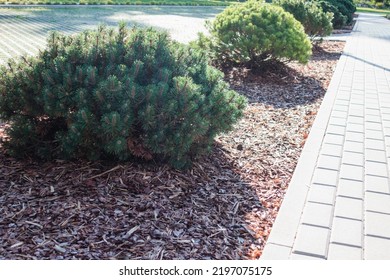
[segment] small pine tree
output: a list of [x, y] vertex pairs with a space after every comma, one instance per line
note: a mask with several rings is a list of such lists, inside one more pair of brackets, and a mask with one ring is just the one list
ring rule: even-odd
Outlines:
[[192, 158], [209, 150], [216, 135], [230, 130], [234, 124], [242, 115], [246, 102], [245, 98], [230, 90], [228, 84], [224, 82], [222, 73], [209, 65], [204, 52], [192, 49], [182, 44], [172, 41], [166, 33], [150, 29], [128, 29], [122, 23], [117, 31], [101, 26], [95, 31], [87, 31], [75, 36], [65, 36], [54, 32], [49, 36], [47, 49], [35, 58], [24, 58], [20, 61], [11, 61], [0, 69], [0, 118], [10, 121], [12, 125], [8, 131], [11, 140], [5, 143], [10, 153], [16, 156], [32, 155], [46, 159], [53, 157], [68, 158], [76, 158], [85, 157], [90, 159], [109, 158], [124, 160], [139, 157], [147, 159], [166, 160], [175, 167], [180, 168], [188, 166], [191, 162]]
[[332, 27], [333, 13], [328, 12], [324, 12], [321, 6], [317, 1], [296, 0], [275, 0], [274, 3], [293, 15], [303, 26], [307, 35], [313, 40], [318, 37], [322, 37], [330, 35], [332, 31]]

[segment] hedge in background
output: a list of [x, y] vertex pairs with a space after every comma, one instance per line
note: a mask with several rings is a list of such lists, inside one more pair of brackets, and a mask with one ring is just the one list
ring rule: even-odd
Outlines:
[[224, 63], [245, 65], [253, 68], [260, 67], [262, 64], [271, 60], [278, 60], [282, 61], [291, 60], [295, 60], [303, 63], [307, 62], [311, 54], [311, 44], [304, 31], [302, 24], [297, 21], [291, 14], [286, 12], [280, 7], [258, 1], [251, 0], [247, 2], [230, 6], [221, 13], [217, 15], [214, 21], [210, 22], [207, 26], [211, 34], [209, 38], [201, 34], [198, 44], [201, 48], [209, 48], [213, 59]]
[[35, 58], [25, 58], [18, 62], [10, 61], [8, 66], [0, 68], [0, 118], [9, 121], [12, 125], [8, 131], [10, 138], [5, 144], [11, 154], [15, 156], [34, 156], [45, 159], [58, 158], [118, 159], [125, 160], [137, 157], [158, 160], [166, 160], [175, 167], [180, 168], [188, 166], [194, 157], [209, 150], [216, 135], [230, 130], [234, 124], [242, 116], [246, 100], [235, 92], [223, 80], [223, 73], [208, 65], [208, 61], [202, 51], [192, 49], [169, 39], [167, 34], [151, 29], [127, 29], [122, 23], [118, 31], [101, 27], [96, 31], [87, 31], [75, 36], [66, 36], [54, 33], [49, 36], [47, 49]]
[[313, 39], [317, 37], [322, 37], [330, 35], [332, 31], [332, 26], [333, 14], [329, 12], [324, 12], [322, 8], [317, 1], [295, 0], [277, 0], [273, 3], [282, 7], [286, 11], [294, 15], [294, 16], [304, 27], [306, 33]]
[[351, 24], [353, 19], [353, 15], [356, 10], [356, 7], [352, 0], [320, 0], [319, 2], [322, 7], [324, 11], [334, 13], [334, 17], [333, 26], [335, 28], [341, 28], [346, 24]]

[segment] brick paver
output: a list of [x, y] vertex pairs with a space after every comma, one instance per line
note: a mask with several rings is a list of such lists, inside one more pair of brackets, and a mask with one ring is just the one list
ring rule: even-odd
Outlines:
[[[284, 200], [261, 259], [390, 259], [390, 188], [389, 171], [390, 149], [390, 21], [378, 15], [360, 14], [353, 33], [347, 38], [347, 43], [304, 149]], [[311, 139], [321, 142], [315, 144]], [[313, 167], [307, 168], [312, 163]]]

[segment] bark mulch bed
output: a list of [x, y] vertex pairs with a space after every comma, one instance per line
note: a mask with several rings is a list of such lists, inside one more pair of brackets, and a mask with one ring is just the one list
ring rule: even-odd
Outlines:
[[[39, 162], [32, 159], [22, 161], [11, 158], [0, 146], [0, 259], [258, 259], [261, 254], [301, 151], [344, 44], [340, 42], [326, 42], [315, 50], [313, 58], [307, 66], [292, 64], [281, 71], [258, 74], [248, 73], [236, 68], [226, 74], [234, 88], [249, 98], [250, 103], [243, 119], [232, 133], [218, 137], [212, 153], [197, 160], [191, 170], [178, 171], [168, 167], [142, 163], [116, 164], [100, 162]], [[0, 130], [0, 137], [4, 137], [2, 124]]]

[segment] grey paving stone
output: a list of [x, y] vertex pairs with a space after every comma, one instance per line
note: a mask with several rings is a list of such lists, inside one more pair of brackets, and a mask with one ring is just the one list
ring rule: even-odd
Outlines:
[[360, 89], [364, 88], [364, 83], [360, 82], [359, 83], [360, 79], [361, 78], [355, 78], [354, 81], [358, 81], [357, 82], [356, 82], [352, 85], [352, 89]]
[[364, 111], [365, 116], [369, 115], [373, 116], [380, 117], [380, 110], [378, 109], [365, 109], [365, 113]]
[[[390, 128], [384, 128], [383, 131], [383, 135], [386, 136], [390, 136]], [[382, 137], [383, 139], [383, 136]]]
[[291, 252], [291, 248], [289, 247], [279, 245], [270, 243], [267, 243], [267, 245], [263, 251], [262, 254], [262, 259], [273, 260], [286, 260], [290, 258]]
[[325, 258], [326, 257], [319, 256], [309, 255], [302, 253], [292, 253], [290, 259], [293, 260], [324, 260]]
[[339, 167], [341, 162], [341, 158], [337, 156], [324, 155], [320, 155], [318, 161], [317, 167], [328, 169], [332, 169], [339, 170]]
[[322, 203], [330, 205], [334, 205], [336, 190], [336, 186], [332, 186], [322, 185], [312, 184], [310, 187], [308, 197], [308, 202], [313, 202]]
[[346, 131], [349, 132], [355, 132], [364, 133], [364, 125], [362, 124], [349, 123], [347, 126]]
[[348, 119], [348, 123], [357, 124], [364, 124], [364, 119], [363, 115], [362, 117], [353, 116], [349, 116]]
[[378, 162], [383, 163], [387, 163], [386, 153], [383, 149], [383, 151], [377, 150], [366, 149], [365, 152], [365, 159], [368, 161]]
[[334, 104], [332, 110], [336, 111], [340, 111], [344, 112], [345, 111], [347, 112], [349, 108], [349, 107], [348, 103], [347, 105], [339, 104]]
[[380, 123], [366, 122], [365, 125], [365, 129], [367, 130], [371, 130], [382, 131], [382, 125]]
[[342, 160], [341, 160], [343, 164], [348, 164], [353, 165], [364, 166], [364, 154], [362, 153], [357, 153], [353, 152], [345, 151], [342, 156]]
[[336, 111], [332, 111], [331, 116], [332, 117], [336, 117], [346, 119], [348, 116], [348, 112]]
[[377, 100], [377, 99], [373, 100], [369, 100], [371, 101], [366, 100], [365, 105], [365, 109], [376, 109], [380, 108], [379, 104]]
[[365, 148], [372, 149], [380, 150], [384, 150], [385, 148], [385, 142], [383, 140], [379, 140], [369, 139], [366, 138], [365, 143]]
[[365, 214], [365, 235], [378, 236], [385, 238], [388, 238], [390, 241], [390, 214], [385, 214], [374, 212], [366, 211]]
[[390, 195], [389, 195], [385, 193], [374, 192], [366, 190], [365, 193], [364, 204], [365, 202], [365, 210], [368, 211], [379, 212], [387, 214], [390, 214]]
[[337, 98], [340, 100], [350, 101], [351, 99], [351, 95], [350, 91], [347, 90], [343, 92], [340, 90], [338, 90]]
[[369, 260], [390, 260], [390, 240], [388, 239], [379, 238], [370, 236], [366, 236], [364, 240], [365, 240], [364, 249], [364, 259]]
[[363, 199], [364, 191], [364, 183], [362, 182], [351, 180], [344, 179], [340, 179], [337, 188], [337, 193], [339, 196], [343, 196], [360, 199]]
[[[382, 109], [382, 120], [385, 121], [390, 121], [390, 113], [386, 112], [385, 114]], [[387, 124], [385, 127], [386, 128], [388, 128]], [[387, 112], [387, 107], [386, 110]]]
[[381, 119], [380, 115], [375, 116], [371, 115], [366, 115], [365, 117], [365, 121], [373, 122], [377, 123], [381, 123], [382, 120]]
[[366, 159], [365, 166], [365, 174], [368, 175], [379, 176], [384, 177], [388, 177], [388, 165], [385, 163], [375, 162], [367, 161]]
[[350, 152], [354, 152], [363, 154], [364, 152], [364, 144], [360, 142], [349, 141], [345, 141], [344, 147], [344, 151]]
[[344, 135], [345, 133], [345, 127], [341, 126], [331, 125], [329, 125], [327, 129], [327, 134], [330, 133], [340, 135]]
[[329, 248], [327, 259], [330, 260], [362, 260], [363, 258], [363, 252], [362, 248], [354, 247], [342, 244], [338, 244], [330, 243]]
[[329, 123], [330, 124], [335, 125], [342, 126], [346, 127], [347, 123], [347, 119], [335, 118], [330, 118]]
[[361, 166], [352, 165], [346, 164], [342, 164], [340, 170], [340, 179], [346, 179], [350, 180], [363, 181], [364, 175], [364, 168]]
[[324, 227], [328, 227], [329, 228], [331, 224], [333, 216], [333, 205], [328, 205], [320, 203], [312, 202], [311, 203], [310, 201], [306, 203], [303, 213], [301, 222], [302, 224], [318, 226]]
[[348, 106], [350, 103], [350, 101], [349, 100], [341, 99], [336, 98], [335, 102], [333, 103], [336, 105]]
[[363, 117], [365, 113], [364, 114], [364, 110], [356, 109], [350, 109], [348, 113], [349, 116], [361, 116]]
[[324, 138], [324, 143], [331, 144], [333, 144], [342, 145], [344, 141], [344, 135], [339, 135], [327, 133]]
[[341, 156], [343, 152], [343, 146], [341, 145], [337, 145], [324, 143], [321, 148], [320, 153], [324, 155], [328, 155], [337, 156], [341, 157]]
[[364, 105], [365, 102], [363, 98], [353, 98], [355, 99], [351, 100], [350, 104], [355, 105]]
[[363, 236], [362, 232], [363, 228], [363, 222], [361, 221], [354, 220], [343, 218], [335, 217], [333, 221], [331, 237], [329, 242], [336, 243], [340, 243], [352, 246], [356, 246], [361, 247], [363, 246], [362, 242]]
[[365, 178], [365, 188], [367, 191], [383, 193], [389, 193], [390, 195], [390, 185], [389, 178], [383, 177], [374, 176], [370, 175], [366, 175]]
[[359, 114], [364, 112], [365, 107], [364, 105], [352, 104], [349, 107], [350, 111], [355, 111], [359, 112]]
[[365, 138], [367, 139], [378, 140], [383, 141], [384, 139], [384, 135], [383, 131], [377, 131], [371, 130], [367, 130], [365, 134]]
[[383, 127], [388, 128], [390, 128], [390, 121], [386, 120], [382, 120], [382, 123]]
[[316, 168], [314, 172], [313, 179], [313, 183], [316, 184], [328, 185], [332, 186], [336, 186], [337, 184], [339, 172], [337, 171], [325, 169]]
[[338, 194], [336, 198], [334, 213], [334, 216], [339, 217], [349, 218], [357, 220], [363, 220], [363, 201], [362, 199], [358, 199], [351, 197], [345, 197]]
[[293, 249], [293, 253], [296, 251], [303, 252], [309, 254], [313, 254], [325, 258], [327, 254], [327, 249], [328, 247], [330, 230], [325, 228], [318, 227], [305, 225], [300, 225], [295, 242]]
[[345, 133], [345, 140], [350, 141], [360, 142], [363, 143], [365, 138], [363, 132], [354, 132], [348, 131], [346, 132]]

